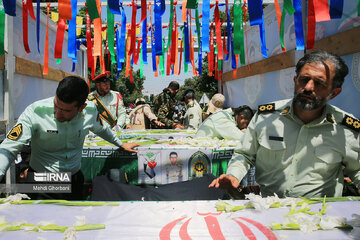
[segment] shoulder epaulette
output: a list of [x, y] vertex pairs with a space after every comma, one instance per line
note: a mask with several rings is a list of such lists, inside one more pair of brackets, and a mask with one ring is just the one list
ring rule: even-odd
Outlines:
[[356, 119], [350, 116], [346, 115], [345, 116], [342, 121], [341, 123], [345, 126], [349, 128], [358, 132], [360, 131], [360, 124], [359, 120]]
[[87, 98], [87, 101], [93, 101], [95, 99], [94, 95], [90, 95], [90, 93]]
[[275, 110], [275, 103], [271, 103], [269, 104], [259, 105], [258, 108], [258, 112], [261, 113], [265, 113], [274, 112]]

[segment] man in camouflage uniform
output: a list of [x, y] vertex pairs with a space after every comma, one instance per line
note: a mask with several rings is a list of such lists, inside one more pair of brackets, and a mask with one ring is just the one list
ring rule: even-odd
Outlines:
[[173, 116], [175, 112], [176, 102], [174, 98], [177, 93], [179, 89], [179, 83], [175, 81], [172, 81], [167, 88], [164, 89], [163, 92], [156, 96], [154, 100], [153, 111], [157, 116], [159, 121], [165, 124], [164, 128], [169, 129], [176, 129], [174, 128], [184, 129], [184, 126], [178, 123], [177, 123], [173, 120]]

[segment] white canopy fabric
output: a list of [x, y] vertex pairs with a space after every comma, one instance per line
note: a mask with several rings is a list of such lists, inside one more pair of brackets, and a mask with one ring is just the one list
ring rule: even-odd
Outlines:
[[206, 94], [204, 93], [201, 98], [199, 102], [200, 103], [206, 104], [210, 101]]

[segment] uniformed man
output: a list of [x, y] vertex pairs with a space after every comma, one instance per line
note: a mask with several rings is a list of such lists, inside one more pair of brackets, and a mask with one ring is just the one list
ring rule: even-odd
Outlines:
[[178, 154], [175, 152], [170, 152], [169, 157], [169, 163], [165, 164], [166, 180], [167, 183], [180, 182], [183, 180], [183, 163], [178, 158]]
[[216, 111], [223, 110], [225, 101], [225, 96], [220, 93], [217, 93], [213, 95], [213, 96], [206, 106], [203, 108], [202, 119], [203, 121], [212, 114], [216, 112]]
[[131, 111], [129, 115], [130, 119], [130, 123], [132, 127], [132, 129], [150, 129], [151, 127], [151, 123], [152, 123], [160, 127], [164, 127], [164, 124], [159, 121], [158, 121], [156, 116], [151, 110], [150, 105], [146, 103], [144, 98], [137, 98], [135, 102], [136, 107]]
[[198, 102], [196, 101], [195, 96], [195, 91], [192, 89], [186, 89], [184, 92], [183, 96], [183, 100], [186, 104], [186, 112], [184, 116], [184, 125], [185, 129], [191, 129], [193, 130], [198, 129], [202, 121], [202, 110]]
[[237, 148], [228, 166], [227, 174], [222, 175], [211, 183], [208, 187], [225, 188], [231, 190], [239, 186], [239, 181], [251, 166], [256, 166], [256, 179], [263, 197], [276, 194], [280, 197], [337, 197], [342, 196], [344, 173], [352, 179], [356, 186], [360, 188], [359, 134], [360, 122], [349, 114], [334, 106], [327, 103], [342, 91], [342, 84], [348, 72], [348, 68], [343, 60], [339, 56], [322, 51], [309, 53], [299, 60], [296, 66], [296, 75], [294, 79], [294, 98], [290, 100], [284, 100], [260, 106], [256, 114], [249, 125], [242, 143], [242, 148]]
[[64, 194], [61, 198], [70, 199], [81, 199], [84, 178], [80, 170], [81, 166], [82, 150], [85, 136], [91, 131], [98, 135], [109, 142], [130, 152], [137, 152], [133, 148], [139, 145], [135, 143], [122, 143], [116, 135], [107, 127], [102, 125], [96, 106], [93, 102], [85, 102], [89, 92], [88, 86], [84, 80], [77, 77], [71, 76], [63, 79], [59, 84], [56, 91], [56, 96], [37, 101], [27, 107], [20, 116], [16, 124], [7, 136], [0, 146], [0, 181], [11, 163], [16, 157], [21, 148], [30, 141], [31, 147], [30, 167], [28, 172], [71, 172], [72, 176], [71, 181], [71, 186], [72, 192], [70, 196]]
[[241, 140], [245, 133], [243, 130], [245, 130], [250, 121], [253, 116], [253, 112], [250, 107], [246, 106], [242, 106], [238, 108], [230, 108], [223, 110], [217, 111], [209, 116], [200, 126], [195, 136], [198, 137], [209, 137], [213, 138], [224, 139]]
[[183, 125], [174, 121], [173, 118], [175, 111], [176, 102], [174, 98], [176, 95], [179, 89], [179, 83], [175, 81], [171, 81], [168, 86], [168, 87], [163, 90], [163, 92], [156, 96], [154, 100], [153, 107], [153, 111], [158, 118], [158, 121], [163, 122], [161, 123], [165, 124], [164, 128], [169, 129], [176, 129], [174, 128], [184, 129]]
[[96, 90], [89, 94], [89, 100], [93, 101], [96, 95], [96, 99], [100, 100], [103, 106], [109, 111], [106, 111], [112, 115], [106, 117], [108, 118], [103, 118], [104, 124], [113, 127], [118, 130], [124, 128], [130, 129], [131, 128], [129, 116], [127, 115], [126, 110], [124, 106], [123, 98], [120, 92], [114, 91], [110, 89], [110, 84], [112, 80], [110, 77], [111, 72], [107, 71], [104, 73], [99, 75], [93, 79], [96, 85]]

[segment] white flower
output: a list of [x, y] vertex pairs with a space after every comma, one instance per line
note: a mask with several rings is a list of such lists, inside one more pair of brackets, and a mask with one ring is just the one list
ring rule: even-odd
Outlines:
[[250, 200], [248, 204], [249, 205], [253, 207], [257, 210], [264, 210], [270, 208], [271, 205], [277, 203], [281, 201], [275, 193], [275, 196], [269, 196], [265, 198], [263, 198], [259, 195], [256, 195], [252, 193], [245, 195], [245, 198]]
[[339, 216], [329, 216], [326, 215], [322, 216], [320, 221], [320, 225], [322, 229], [327, 230], [333, 229], [336, 227], [342, 226], [345, 224], [346, 220], [346, 218]]
[[320, 217], [317, 215], [308, 215], [304, 213], [298, 213], [296, 214], [290, 215], [285, 218], [287, 218], [287, 222], [284, 224], [298, 224], [301, 231], [308, 233], [313, 231], [318, 230], [318, 228], [317, 224], [321, 223], [320, 222]]
[[77, 220], [74, 224], [74, 226], [79, 226], [87, 224], [86, 223], [85, 217], [86, 218], [85, 216], [75, 216]]
[[29, 199], [31, 198], [27, 196], [29, 195], [18, 193], [14, 195], [11, 195], [4, 200], [6, 202], [18, 202], [23, 199]]
[[283, 206], [297, 206], [298, 203], [303, 201], [302, 199], [296, 198], [286, 197], [285, 199], [281, 199], [280, 201], [280, 205]]
[[63, 239], [66, 240], [75, 240], [76, 238], [76, 232], [73, 227], [69, 227], [64, 233]]
[[232, 206], [224, 201], [222, 200], [218, 200], [217, 204], [216, 202], [216, 207], [217, 209], [222, 211], [229, 212], [232, 210], [233, 206]]

